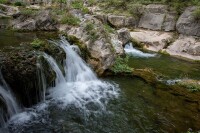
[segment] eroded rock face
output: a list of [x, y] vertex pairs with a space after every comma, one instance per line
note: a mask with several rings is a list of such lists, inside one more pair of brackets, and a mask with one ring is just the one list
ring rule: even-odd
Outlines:
[[[91, 57], [87, 58], [87, 62], [93, 67], [96, 72], [100, 75], [114, 63], [115, 57], [118, 54], [122, 54], [124, 53], [121, 40], [119, 41], [117, 36], [110, 34], [112, 33], [107, 33], [104, 28], [104, 26], [102, 22], [96, 18], [90, 15], [84, 15], [86, 16], [82, 16], [84, 21], [81, 22], [79, 27], [71, 27], [69, 30], [65, 31], [69, 36], [73, 36], [75, 37], [82, 42], [82, 45], [86, 46], [87, 49]], [[90, 25], [93, 25], [92, 31], [88, 31], [87, 28], [85, 28], [90, 22]], [[113, 44], [112, 41], [114, 37], [115, 42]], [[93, 37], [97, 36], [95, 37], [98, 37], [93, 40]]]
[[168, 12], [168, 7], [165, 5], [149, 4], [151, 5], [147, 5], [143, 14], [140, 20], [139, 25], [140, 28], [144, 28], [154, 30], [158, 30], [171, 31], [175, 30], [176, 18], [176, 14], [171, 12]]
[[167, 48], [166, 50], [169, 54], [183, 57], [196, 60], [200, 60], [200, 43], [199, 39], [191, 36], [180, 35], [178, 39]]
[[14, 29], [24, 31], [33, 31], [40, 30], [49, 31], [53, 31], [57, 30], [57, 22], [53, 19], [51, 14], [49, 10], [44, 10], [40, 12], [35, 16], [31, 16], [23, 15], [19, 13], [19, 14], [14, 17], [17, 18], [13, 21], [12, 25]]
[[195, 19], [192, 14], [195, 9], [196, 11], [197, 7], [188, 7], [184, 12], [179, 18], [177, 22], [176, 27], [177, 31], [181, 34], [192, 36], [199, 36], [200, 38], [200, 21], [196, 20]]
[[170, 43], [173, 38], [173, 34], [168, 32], [151, 31], [142, 30], [138, 30], [134, 32], [131, 32], [131, 36], [133, 39], [134, 40], [139, 43], [145, 48], [152, 51], [159, 52], [157, 51], [161, 50], [166, 47], [168, 43]]

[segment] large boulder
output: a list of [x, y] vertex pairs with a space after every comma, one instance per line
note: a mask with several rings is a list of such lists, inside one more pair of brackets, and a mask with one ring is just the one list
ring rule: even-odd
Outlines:
[[192, 13], [198, 8], [196, 7], [192, 6], [194, 7], [190, 7], [186, 8], [186, 10], [184, 12], [179, 18], [176, 24], [176, 28], [179, 33], [181, 34], [193, 36], [199, 36], [200, 38], [200, 21], [199, 21], [194, 18]]
[[40, 11], [37, 15], [30, 15], [30, 16], [22, 14], [15, 15], [15, 19], [12, 24], [13, 28], [17, 30], [28, 31], [35, 31], [40, 30], [49, 31], [53, 31], [57, 30], [57, 22], [53, 18], [49, 10], [42, 10], [44, 11]]
[[131, 37], [134, 41], [143, 46], [143, 48], [145, 48], [152, 51], [158, 52], [158, 51], [163, 49], [164, 48], [171, 42], [173, 38], [173, 34], [169, 32], [150, 31], [142, 30], [137, 30], [135, 31], [130, 33], [131, 35]]
[[143, 14], [141, 18], [140, 19], [139, 23], [139, 27], [142, 28], [154, 30], [158, 30], [171, 31], [175, 30], [176, 18], [176, 14], [172, 13], [173, 12], [168, 12], [168, 7], [165, 5], [149, 4], [151, 5], [147, 5]]
[[171, 55], [179, 56], [187, 58], [196, 60], [200, 60], [200, 43], [199, 39], [191, 36], [180, 35], [178, 39], [168, 47], [167, 47], [166, 51]]

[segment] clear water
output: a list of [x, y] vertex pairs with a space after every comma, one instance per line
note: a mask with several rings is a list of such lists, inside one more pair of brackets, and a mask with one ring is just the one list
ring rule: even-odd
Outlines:
[[200, 79], [200, 64], [199, 62], [195, 62], [187, 61], [176, 58], [166, 55], [161, 55], [161, 54], [151, 58], [138, 58], [130, 57], [129, 62], [129, 66], [136, 68], [142, 69], [145, 68], [150, 68], [157, 72], [169, 77], [169, 78], [174, 79], [178, 78], [179, 79], [185, 78]]
[[[153, 87], [141, 80], [136, 78], [123, 77], [117, 76], [98, 80], [91, 70], [87, 71], [89, 68], [82, 59], [81, 62], [74, 62], [72, 57], [72, 62], [70, 63], [66, 62], [66, 67], [70, 64], [77, 68], [73, 71], [73, 77], [65, 78], [64, 82], [57, 83], [57, 86], [49, 89], [46, 95], [46, 100], [31, 108], [27, 109], [11, 118], [8, 123], [8, 127], [4, 132], [19, 133], [32, 133], [30, 132], [47, 133], [109, 133], [177, 133], [186, 132], [190, 127], [195, 131], [200, 130], [199, 107], [198, 103], [189, 102], [182, 97], [173, 95], [166, 90], [161, 90]], [[142, 68], [149, 67], [172, 78], [183, 77], [187, 76], [198, 79], [200, 78], [200, 67], [199, 63], [192, 63], [163, 55], [159, 55], [154, 57], [146, 59], [147, 58], [130, 58], [129, 64], [137, 68]], [[86, 79], [82, 77], [78, 78], [80, 72], [87, 72]], [[70, 49], [62, 46], [63, 41], [55, 42], [65, 50]], [[50, 60], [51, 64], [55, 64], [56, 60]], [[75, 53], [75, 59], [79, 60]], [[52, 57], [47, 56], [48, 60]], [[14, 40], [17, 39], [15, 35]]]

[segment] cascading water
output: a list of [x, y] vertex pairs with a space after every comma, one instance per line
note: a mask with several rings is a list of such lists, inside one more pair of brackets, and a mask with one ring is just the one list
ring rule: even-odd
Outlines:
[[[105, 109], [104, 104], [102, 99], [107, 99], [107, 98], [118, 95], [115, 86], [109, 83], [98, 80], [95, 74], [94, 73], [81, 58], [72, 48], [67, 40], [63, 37], [62, 36], [60, 41], [50, 41], [60, 47], [64, 50], [66, 54], [67, 59], [66, 57], [64, 68], [66, 73], [66, 78], [65, 76], [66, 82], [63, 84], [58, 84], [55, 88], [51, 88], [50, 91], [50, 97], [56, 100], [61, 101], [64, 105], [73, 104], [78, 107], [85, 109], [87, 105], [92, 103], [99, 107], [101, 109]], [[104, 100], [106, 104], [107, 101], [108, 100]]]
[[145, 58], [154, 57], [157, 55], [155, 54], [145, 53], [134, 48], [133, 47], [132, 43], [129, 43], [128, 45], [127, 43], [124, 49], [126, 53], [132, 56]]
[[63, 49], [66, 53], [66, 59], [64, 63], [65, 76], [64, 76], [57, 63], [51, 56], [44, 53], [43, 56], [49, 64], [49, 65], [56, 74], [56, 82], [55, 87], [51, 87], [47, 89], [46, 100], [38, 105], [11, 118], [9, 122], [10, 127], [12, 131], [20, 132], [24, 126], [27, 130], [27, 126], [33, 125], [35, 124], [39, 124], [42, 118], [42, 123], [46, 124], [50, 127], [52, 127], [47, 124], [51, 125], [51, 121], [49, 119], [49, 109], [64, 111], [67, 110], [70, 116], [73, 112], [73, 117], [78, 117], [85, 121], [89, 120], [88, 116], [92, 114], [96, 116], [96, 114], [102, 114], [103, 112], [110, 113], [106, 111], [106, 106], [110, 100], [118, 96], [118, 87], [114, 84], [109, 83], [105, 81], [102, 81], [97, 78], [95, 74], [79, 56], [62, 36], [60, 41], [51, 41], [55, 44]]
[[[15, 98], [12, 93], [9, 87], [5, 81], [1, 73], [0, 74], [0, 79], [3, 85], [2, 87], [0, 84], [0, 101], [3, 103], [0, 103], [0, 104], [4, 104], [3, 105], [1, 109], [0, 112], [1, 112], [0, 117], [0, 127], [1, 127], [5, 126], [6, 122], [8, 119], [19, 111], [19, 108]], [[2, 108], [4, 108], [3, 106], [5, 106], [5, 109]]]

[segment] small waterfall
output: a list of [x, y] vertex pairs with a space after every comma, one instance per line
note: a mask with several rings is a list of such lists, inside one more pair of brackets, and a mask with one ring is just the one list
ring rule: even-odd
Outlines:
[[[40, 60], [38, 58], [37, 62], [36, 66], [37, 64], [37, 72], [38, 82], [38, 86], [40, 93], [39, 91], [40, 96], [40, 100], [45, 101], [46, 88], [47, 88], [45, 75], [44, 74], [44, 69]], [[40, 91], [41, 89], [42, 91], [43, 92]]]
[[45, 52], [43, 55], [44, 57], [47, 61], [56, 74], [56, 85], [60, 83], [65, 82], [65, 79], [62, 72], [61, 71], [55, 60], [49, 55], [48, 56]]
[[97, 80], [97, 78], [93, 71], [91, 70], [81, 58], [72, 48], [67, 40], [63, 37], [61, 37], [61, 40], [56, 42], [57, 41], [51, 41], [55, 44], [59, 46], [65, 51], [66, 55], [65, 66], [66, 80], [68, 82], [86, 81]]
[[155, 54], [145, 53], [141, 51], [134, 48], [133, 47], [132, 43], [129, 43], [128, 45], [127, 43], [124, 49], [126, 53], [132, 56], [137, 57], [147, 58], [151, 57], [155, 57], [157, 55]]
[[9, 87], [5, 81], [1, 73], [0, 74], [0, 78], [3, 85], [2, 87], [0, 84], [0, 99], [3, 103], [1, 104], [5, 104], [5, 110], [1, 109], [0, 112], [1, 112], [0, 117], [0, 127], [5, 126], [5, 123], [10, 117], [19, 112], [19, 108], [15, 98], [12, 93]]

